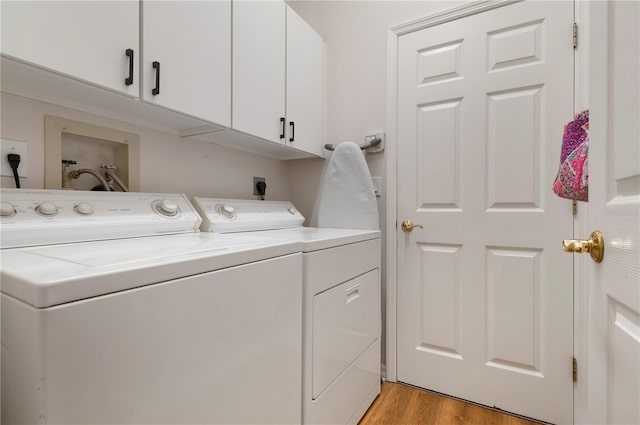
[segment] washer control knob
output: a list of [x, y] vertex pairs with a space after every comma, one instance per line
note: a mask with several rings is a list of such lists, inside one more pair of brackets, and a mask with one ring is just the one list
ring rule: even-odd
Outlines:
[[91, 204], [87, 202], [80, 202], [74, 206], [74, 211], [82, 215], [89, 215], [93, 213], [93, 208]]
[[296, 210], [294, 208], [290, 207], [289, 209], [288, 207], [288, 211], [291, 215], [295, 215], [296, 214]]
[[40, 214], [46, 216], [53, 216], [57, 214], [58, 212], [58, 208], [54, 203], [45, 201], [41, 203], [36, 207], [36, 211]]
[[160, 201], [156, 205], [156, 210], [161, 214], [167, 216], [172, 217], [177, 215], [179, 211], [179, 207], [176, 203], [170, 200], [165, 199]]
[[16, 214], [16, 212], [15, 208], [12, 203], [6, 202], [1, 202], [0, 205], [0, 216], [3, 217], [10, 217]]
[[220, 208], [220, 212], [225, 216], [229, 218], [233, 218], [236, 214], [236, 211], [234, 207], [229, 205], [223, 204]]

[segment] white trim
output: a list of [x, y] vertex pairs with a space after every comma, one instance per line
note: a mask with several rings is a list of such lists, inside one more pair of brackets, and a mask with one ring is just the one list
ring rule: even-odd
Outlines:
[[478, 1], [474, 1], [464, 5], [442, 12], [422, 18], [403, 24], [392, 27], [391, 31], [399, 36], [414, 32], [445, 23], [505, 6], [523, 1], [524, 0], [482, 0]]
[[397, 346], [396, 338], [397, 330], [396, 299], [397, 289], [396, 274], [397, 252], [396, 248], [397, 234], [397, 106], [397, 64], [398, 36], [390, 29], [387, 36], [387, 89], [386, 93], [387, 115], [387, 127], [385, 163], [386, 177], [386, 258], [386, 350], [385, 375], [386, 381], [397, 382], [396, 360]]
[[578, 46], [575, 50], [574, 83], [574, 113], [588, 108], [589, 102], [588, 90], [589, 78], [589, 56], [590, 34], [590, 28], [589, 24], [590, 20], [591, 7], [590, 2], [578, 1], [574, 2], [575, 7], [574, 20], [578, 25]]
[[[588, 256], [574, 256], [574, 353], [578, 366], [578, 379], [574, 386], [574, 423], [591, 423], [594, 419], [590, 419], [588, 386], [589, 382], [588, 367], [588, 322], [589, 314], [588, 267], [591, 260]], [[589, 57], [591, 29], [590, 23], [593, 6], [591, 2], [575, 1], [575, 11], [574, 20], [578, 25], [578, 46], [575, 51], [574, 74], [574, 113], [589, 108]], [[587, 204], [578, 202], [577, 214], [574, 218], [574, 231], [573, 238], [581, 238], [581, 235], [588, 234], [588, 211]]]

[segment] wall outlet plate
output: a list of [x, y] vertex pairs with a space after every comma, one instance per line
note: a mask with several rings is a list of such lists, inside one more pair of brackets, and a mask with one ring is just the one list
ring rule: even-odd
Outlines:
[[253, 195], [258, 196], [260, 196], [257, 190], [256, 184], [261, 181], [266, 183], [266, 179], [263, 177], [255, 177], [254, 175], [253, 180]]
[[27, 143], [25, 142], [4, 139], [0, 139], [0, 150], [1, 154], [0, 163], [0, 175], [9, 177], [13, 177], [13, 171], [6, 156], [11, 153], [20, 155], [20, 162], [18, 168], [19, 177], [26, 178], [27, 176], [28, 165], [27, 158]]
[[372, 178], [372, 182], [374, 189], [376, 197], [380, 197], [382, 196], [381, 189], [381, 177], [377, 176], [373, 176]]

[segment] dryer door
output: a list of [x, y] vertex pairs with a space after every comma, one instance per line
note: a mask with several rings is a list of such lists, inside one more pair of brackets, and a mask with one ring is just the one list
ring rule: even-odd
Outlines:
[[314, 296], [313, 303], [313, 337], [312, 350], [313, 376], [312, 380], [313, 392], [313, 399], [317, 399], [328, 386], [333, 382], [380, 336], [381, 329], [380, 294], [380, 274], [378, 268], [371, 271]]

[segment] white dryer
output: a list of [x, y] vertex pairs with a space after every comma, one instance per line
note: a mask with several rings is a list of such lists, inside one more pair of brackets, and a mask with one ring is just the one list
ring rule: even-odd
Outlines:
[[2, 190], [1, 219], [2, 423], [75, 424], [282, 423], [299, 423], [301, 419], [301, 302], [302, 256], [299, 243], [292, 241], [266, 241], [246, 235], [223, 235], [198, 232], [200, 218], [183, 195], [37, 190]]
[[304, 219], [291, 203], [285, 202], [195, 198], [194, 204], [203, 217], [202, 230], [213, 232], [236, 232], [236, 220], [256, 223], [252, 232], [246, 234], [269, 243], [292, 241], [299, 243], [303, 258], [303, 424], [356, 424], [380, 392], [381, 332], [381, 289], [380, 278], [381, 248], [380, 231], [301, 227]]

